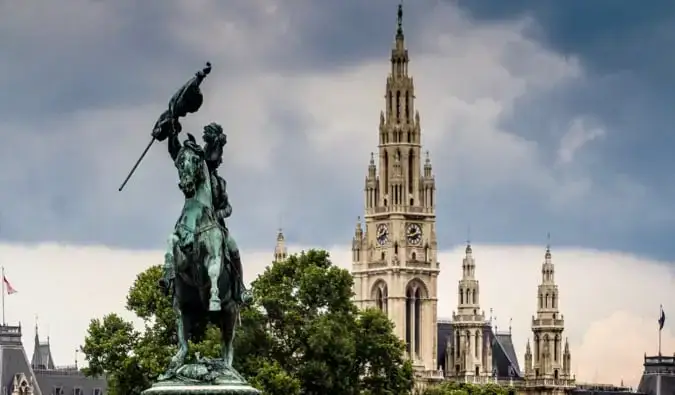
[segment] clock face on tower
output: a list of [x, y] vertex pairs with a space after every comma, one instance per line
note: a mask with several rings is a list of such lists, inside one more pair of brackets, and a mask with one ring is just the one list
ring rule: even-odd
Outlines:
[[420, 245], [422, 238], [422, 230], [419, 224], [412, 223], [407, 226], [406, 233], [407, 240], [409, 244], [414, 245]]
[[388, 228], [386, 224], [379, 224], [376, 229], [376, 239], [379, 245], [383, 245], [387, 243], [388, 241], [389, 232]]

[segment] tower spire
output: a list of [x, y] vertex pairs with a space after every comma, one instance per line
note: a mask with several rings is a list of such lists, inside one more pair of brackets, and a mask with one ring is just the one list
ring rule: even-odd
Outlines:
[[396, 38], [402, 40], [404, 39], [403, 30], [402, 23], [403, 25], [403, 7], [402, 0], [399, 3], [398, 7], [397, 18], [397, 29]]
[[287, 249], [285, 243], [285, 238], [283, 232], [281, 228], [279, 228], [276, 240], [276, 243], [274, 253], [274, 263], [284, 261], [287, 257]]

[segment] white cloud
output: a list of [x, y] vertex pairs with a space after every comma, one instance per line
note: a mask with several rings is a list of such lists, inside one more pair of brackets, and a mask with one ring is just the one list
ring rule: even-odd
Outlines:
[[[658, 307], [662, 302], [667, 313], [675, 308], [667, 304], [675, 299], [675, 279], [672, 267], [665, 263], [618, 253], [573, 249], [552, 251], [561, 294], [560, 305], [566, 321], [565, 335], [569, 337], [572, 354], [573, 369], [579, 381], [591, 381], [636, 384], [641, 374], [643, 353], [656, 354]], [[42, 336], [50, 335], [56, 362], [60, 364], [72, 363], [76, 347], [81, 344], [90, 319], [111, 312], [121, 313], [130, 318], [123, 308], [127, 291], [138, 273], [151, 265], [162, 263], [162, 251], [135, 252], [97, 247], [79, 247], [44, 245], [34, 247], [5, 245], [0, 247], [0, 259], [5, 265], [7, 276], [19, 293], [6, 297], [7, 322], [12, 323], [22, 322], [24, 328], [24, 345], [32, 352], [32, 326], [36, 313], [41, 323]], [[486, 312], [492, 307], [500, 330], [506, 330], [510, 317], [519, 359], [522, 364], [525, 342], [530, 333], [530, 320], [536, 306], [536, 287], [539, 282], [543, 248], [528, 246], [491, 246], [473, 245], [481, 288], [481, 305]], [[441, 269], [438, 317], [450, 317], [457, 302], [455, 288], [459, 276], [463, 247], [440, 253]], [[270, 237], [270, 251], [243, 252], [246, 278], [249, 282], [271, 262], [274, 237]], [[667, 354], [675, 352], [675, 334], [671, 321], [667, 320], [662, 336], [663, 352]], [[333, 262], [349, 269], [351, 253], [340, 246], [331, 250]], [[302, 247], [291, 247], [291, 252], [299, 251]]]

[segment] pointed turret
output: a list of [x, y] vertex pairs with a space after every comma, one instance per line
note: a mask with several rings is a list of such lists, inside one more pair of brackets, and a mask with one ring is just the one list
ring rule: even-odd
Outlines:
[[50, 348], [49, 336], [46, 342], [41, 342], [39, 336], [38, 325], [36, 324], [35, 328], [34, 349], [31, 364], [32, 369], [51, 370], [55, 369], [55, 367]]
[[525, 377], [530, 377], [532, 374], [532, 355], [530, 343], [530, 339], [528, 338], [527, 340], [525, 356], [524, 358], [525, 360]]
[[285, 243], [285, 238], [282, 229], [279, 229], [278, 231], [274, 253], [274, 263], [284, 261], [287, 257], [287, 249]]
[[466, 241], [465, 256], [462, 261], [462, 276], [458, 283], [458, 304], [457, 313], [453, 315], [454, 335], [460, 339], [456, 344], [460, 349], [464, 359], [460, 361], [452, 360], [451, 366], [461, 365], [465, 367], [452, 373], [456, 379], [465, 379], [469, 376], [491, 377], [492, 373], [492, 346], [485, 328], [488, 323], [485, 319], [484, 312], [480, 311], [479, 283], [476, 277], [476, 266], [470, 241]]
[[564, 349], [563, 358], [563, 370], [566, 376], [571, 376], [571, 354], [570, 352], [568, 339], [566, 338]]
[[532, 330], [534, 337], [534, 347], [531, 379], [553, 379], [560, 380], [559, 385], [564, 387], [574, 384], [570, 374], [568, 351], [570, 347], [566, 344], [563, 352], [564, 317], [559, 312], [559, 294], [558, 287], [555, 282], [555, 269], [552, 257], [549, 234], [549, 240], [547, 244], [543, 262], [541, 266], [541, 282], [538, 287], [536, 315], [532, 318]]
[[353, 237], [352, 247], [353, 257], [352, 259], [354, 263], [360, 262], [362, 257], [363, 244], [364, 240], [364, 235], [362, 226], [361, 221], [361, 217], [358, 217], [356, 222], [354, 238]]

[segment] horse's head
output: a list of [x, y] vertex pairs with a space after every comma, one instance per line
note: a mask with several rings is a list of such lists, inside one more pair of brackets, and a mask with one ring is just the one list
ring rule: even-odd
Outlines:
[[198, 144], [194, 142], [194, 138], [185, 141], [176, 159], [175, 164], [179, 174], [179, 187], [188, 199], [193, 197], [198, 189], [205, 181], [205, 177], [203, 168], [204, 164], [204, 153], [202, 149]]

